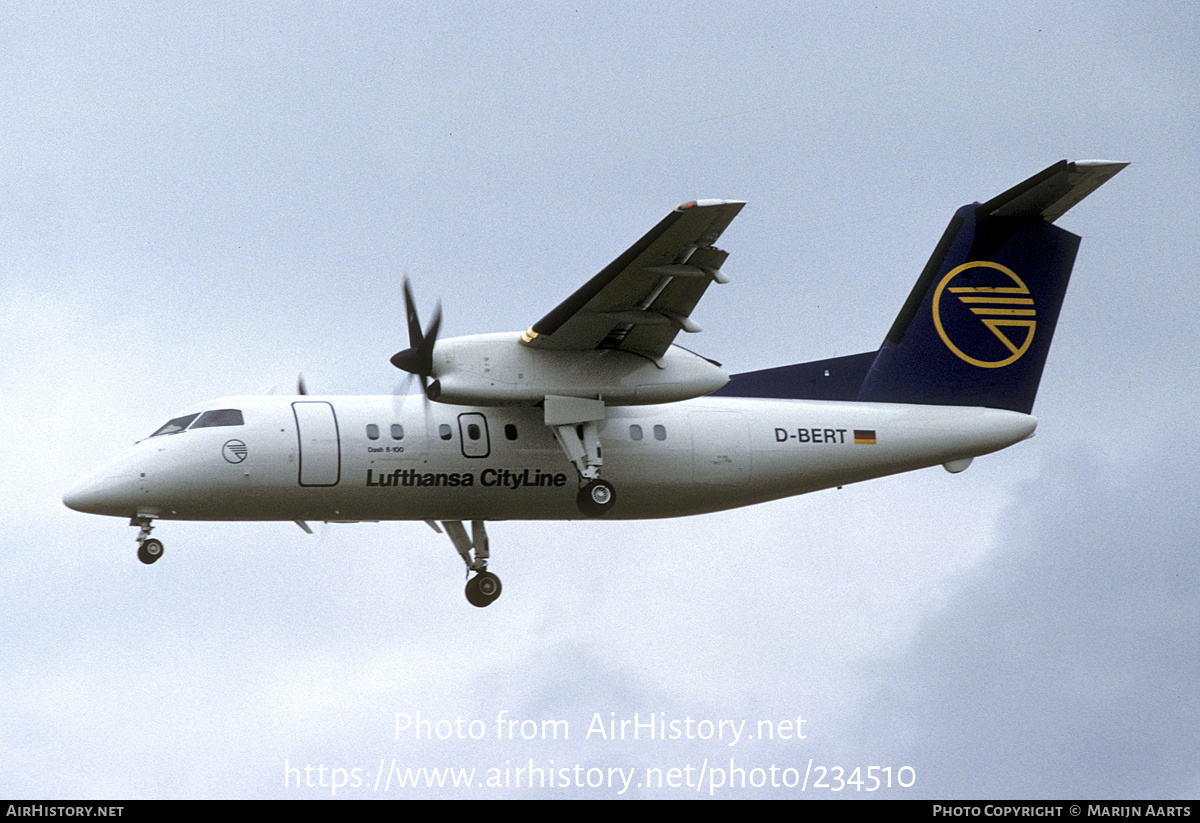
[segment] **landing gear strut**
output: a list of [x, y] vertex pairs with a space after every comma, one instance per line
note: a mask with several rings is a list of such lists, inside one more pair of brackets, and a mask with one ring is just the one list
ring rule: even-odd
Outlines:
[[144, 516], [138, 516], [131, 519], [130, 525], [140, 526], [140, 530], [137, 537], [138, 547], [137, 557], [141, 562], [148, 565], [154, 563], [162, 556], [163, 550], [162, 542], [149, 536], [152, 529], [152, 518]]
[[544, 419], [565, 454], [577, 470], [581, 485], [577, 498], [577, 506], [583, 514], [589, 517], [599, 517], [607, 513], [615, 502], [615, 491], [613, 485], [599, 477], [603, 463], [598, 426], [605, 416], [605, 408], [602, 400], [563, 397], [547, 395], [544, 402]]
[[[466, 597], [471, 604], [478, 607], [485, 607], [499, 597], [502, 589], [499, 577], [487, 570], [487, 563], [489, 555], [485, 521], [474, 519], [471, 523], [471, 537], [468, 536], [462, 521], [442, 521], [442, 525], [466, 565], [468, 574], [476, 571], [476, 575], [468, 580], [465, 590]], [[441, 531], [435, 521], [427, 521], [437, 531]]]

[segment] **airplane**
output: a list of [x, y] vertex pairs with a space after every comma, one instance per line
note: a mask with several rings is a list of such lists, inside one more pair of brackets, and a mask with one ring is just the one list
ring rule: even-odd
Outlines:
[[228, 397], [193, 406], [73, 486], [62, 499], [74, 511], [126, 518], [137, 528], [138, 559], [149, 565], [162, 557], [163, 543], [150, 536], [154, 520], [293, 521], [311, 535], [310, 523], [422, 520], [447, 534], [467, 567], [467, 601], [484, 608], [501, 595], [501, 580], [489, 569], [488, 520], [609, 518], [615, 520], [679, 517], [739, 507], [933, 466], [960, 473], [976, 458], [1029, 439], [1038, 424], [1031, 411], [1081, 238], [1053, 225], [1065, 212], [1125, 167], [1126, 162], [1062, 160], [989, 201], [958, 208], [879, 349], [729, 376], [720, 364], [674, 343], [679, 332], [697, 333], [693, 311], [710, 285], [729, 282], [722, 268], [729, 254], [713, 245], [745, 204], [741, 201], [701, 200], [685, 203], [526, 331], [439, 339], [441, 304], [423, 331], [407, 279], [403, 287], [410, 347], [392, 356], [391, 364], [421, 381], [422, 395], [314, 396], [299, 382], [296, 394]]

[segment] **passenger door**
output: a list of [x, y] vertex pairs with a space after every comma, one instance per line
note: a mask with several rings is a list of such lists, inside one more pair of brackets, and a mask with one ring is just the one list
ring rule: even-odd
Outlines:
[[335, 486], [340, 480], [340, 441], [335, 411], [331, 404], [324, 401], [300, 401], [291, 403], [297, 426], [299, 449], [299, 462], [298, 481], [300, 486]]

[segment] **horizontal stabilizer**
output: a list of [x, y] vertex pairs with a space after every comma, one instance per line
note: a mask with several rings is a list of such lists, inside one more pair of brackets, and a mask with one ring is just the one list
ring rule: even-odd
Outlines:
[[1030, 218], [1040, 217], [1048, 222], [1053, 222], [1125, 167], [1129, 163], [1108, 161], [1086, 161], [1072, 162], [1064, 160], [979, 206], [976, 211], [981, 216]]

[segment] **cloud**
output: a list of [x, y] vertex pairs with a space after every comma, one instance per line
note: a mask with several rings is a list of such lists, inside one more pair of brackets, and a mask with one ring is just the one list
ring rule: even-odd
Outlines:
[[1041, 476], [1021, 489], [1005, 517], [991, 559], [963, 579], [957, 596], [927, 619], [903, 654], [882, 663], [874, 673], [878, 683], [860, 718], [860, 734], [916, 770], [921, 783], [942, 797], [1188, 797], [1198, 791], [1196, 736], [1200, 723], [1200, 664], [1197, 660], [1200, 559], [1194, 551], [1200, 527], [1185, 458], [1165, 443], [1160, 448], [1113, 465], [1099, 465], [1081, 450], [1047, 465]]

